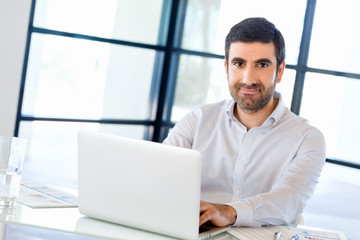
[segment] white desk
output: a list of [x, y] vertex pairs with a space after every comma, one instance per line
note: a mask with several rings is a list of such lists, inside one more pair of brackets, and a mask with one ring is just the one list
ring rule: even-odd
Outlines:
[[[1, 209], [0, 220], [3, 224], [3, 229], [5, 224], [12, 224], [33, 227], [37, 228], [57, 231], [79, 235], [79, 239], [82, 239], [81, 236], [88, 236], [92, 239], [127, 239], [131, 240], [140, 239], [158, 240], [175, 239], [170, 237], [149, 232], [112, 223], [102, 221], [86, 217], [80, 214], [77, 208], [31, 208], [17, 202], [15, 211], [9, 212], [7, 208]], [[232, 240], [237, 239], [228, 233], [223, 233], [210, 239]], [[3, 235], [7, 233], [1, 233], [1, 227], [0, 229], [0, 240], [5, 239], [5, 237], [1, 238], [1, 234]]]
[[[137, 239], [156, 240], [175, 239], [168, 236], [161, 235], [154, 233], [141, 230], [90, 218], [84, 216], [79, 213], [77, 208], [31, 208], [17, 202], [15, 210], [11, 211], [7, 208], [0, 208], [0, 240], [15, 239], [19, 238], [7, 238], [6, 235], [9, 234], [9, 230], [15, 232], [20, 228], [30, 228], [35, 235], [27, 239], [34, 239], [36, 234], [40, 235], [44, 234], [52, 237], [45, 237], [39, 239], [70, 239], [83, 240], [106, 239], [120, 239], [133, 240]], [[267, 236], [265, 239], [272, 239], [272, 234], [280, 229], [284, 235], [282, 239], [288, 239], [293, 230], [286, 232], [287, 226], [272, 226], [274, 227], [254, 228], [236, 228], [231, 230], [233, 233], [237, 231], [241, 239], [263, 239]], [[223, 233], [209, 239], [216, 240], [234, 240], [239, 239], [228, 233]], [[346, 240], [346, 236], [341, 232], [341, 238], [337, 239]], [[4, 230], [8, 228], [8, 233]], [[305, 226], [299, 226], [300, 229]], [[299, 239], [305, 239], [303, 236]], [[24, 231], [29, 231], [26, 229]]]

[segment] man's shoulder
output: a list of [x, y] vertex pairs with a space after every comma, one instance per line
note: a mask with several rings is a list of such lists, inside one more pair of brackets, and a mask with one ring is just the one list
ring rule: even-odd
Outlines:
[[228, 100], [223, 100], [219, 102], [200, 105], [199, 105], [191, 110], [184, 118], [184, 119], [198, 122], [206, 121], [207, 122], [212, 122], [216, 121], [220, 118], [218, 117], [224, 116], [224, 115], [231, 106], [233, 104], [233, 100], [227, 99]]
[[211, 103], [210, 103], [198, 106], [198, 107], [194, 109], [196, 111], [200, 111], [204, 113], [212, 112], [210, 113], [217, 112], [226, 112], [227, 109], [233, 104], [233, 100], [231, 99], [226, 99], [219, 102]]
[[318, 134], [322, 135], [321, 131], [316, 127], [312, 125], [310, 121], [306, 118], [295, 114], [288, 109], [286, 109], [283, 116], [282, 121], [284, 125], [288, 125], [288, 127], [292, 129], [294, 132], [303, 133], [307, 133]]

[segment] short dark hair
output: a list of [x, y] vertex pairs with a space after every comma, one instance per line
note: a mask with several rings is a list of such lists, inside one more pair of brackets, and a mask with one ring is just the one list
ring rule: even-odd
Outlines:
[[229, 50], [231, 43], [236, 42], [255, 42], [268, 43], [273, 42], [275, 46], [276, 55], [277, 63], [277, 69], [280, 65], [285, 59], [285, 42], [283, 37], [281, 33], [275, 26], [275, 25], [264, 18], [247, 18], [232, 27], [226, 37], [225, 44], [225, 58], [228, 62], [229, 54]]

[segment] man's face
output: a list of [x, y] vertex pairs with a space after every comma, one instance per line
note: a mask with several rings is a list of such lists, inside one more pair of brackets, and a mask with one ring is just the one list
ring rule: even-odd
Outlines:
[[229, 56], [228, 63], [225, 59], [225, 65], [229, 87], [230, 93], [233, 98], [240, 108], [245, 112], [251, 113], [256, 112], [264, 108], [272, 99], [275, 89], [276, 83], [280, 82], [285, 66], [285, 62], [282, 63], [277, 72], [277, 66], [275, 50], [275, 45], [272, 43], [266, 43], [254, 42], [250, 43], [238, 42], [234, 42], [230, 45], [229, 52]]

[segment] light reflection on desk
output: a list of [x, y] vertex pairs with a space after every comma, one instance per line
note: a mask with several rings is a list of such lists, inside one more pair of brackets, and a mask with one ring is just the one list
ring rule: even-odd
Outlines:
[[[83, 239], [80, 235], [92, 237], [91, 239], [95, 238], [110, 239], [141, 239], [160, 240], [175, 239], [168, 236], [162, 235], [125, 226], [86, 217], [78, 212], [78, 208], [31, 208], [17, 202], [14, 209], [3, 208], [0, 212], [0, 220], [3, 224], [2, 225], [3, 232], [0, 231], [0, 236], [4, 235], [0, 240], [6, 239], [4, 237], [6, 224], [13, 225], [23, 225], [48, 230], [61, 231], [62, 233], [75, 234], [80, 234], [78, 239]], [[228, 233], [225, 233], [215, 236], [209, 239], [224, 240], [232, 240], [237, 239]], [[16, 228], [16, 226], [12, 226], [10, 228]]]

